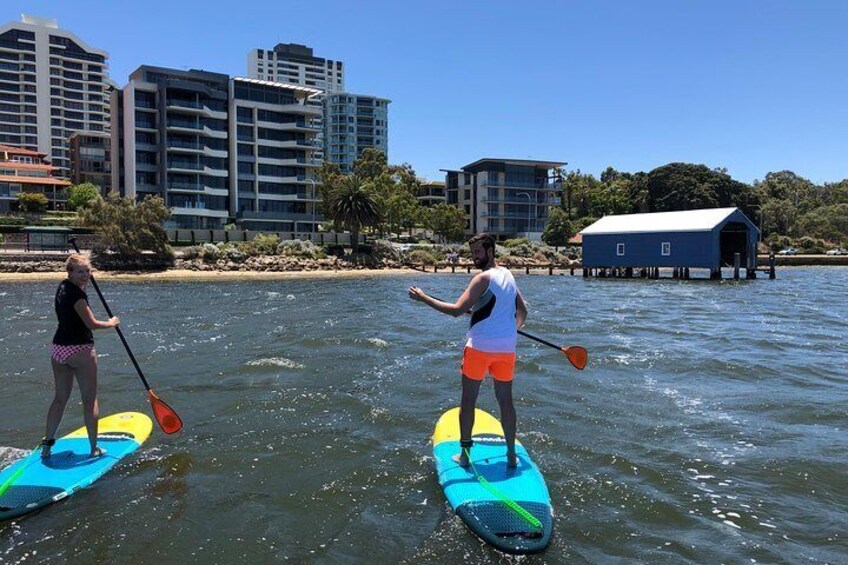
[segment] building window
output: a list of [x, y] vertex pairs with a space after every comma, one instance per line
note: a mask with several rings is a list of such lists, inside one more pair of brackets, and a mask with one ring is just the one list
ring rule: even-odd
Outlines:
[[661, 247], [661, 255], [664, 256], [670, 256], [671, 254], [671, 243], [669, 242], [662, 242]]
[[618, 243], [616, 249], [616, 255], [619, 256], [624, 256], [625, 254], [625, 244], [623, 243]]

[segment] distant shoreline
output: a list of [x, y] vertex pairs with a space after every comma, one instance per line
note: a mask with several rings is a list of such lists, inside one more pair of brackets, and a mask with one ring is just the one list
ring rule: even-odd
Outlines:
[[[96, 278], [100, 280], [153, 281], [221, 281], [307, 279], [311, 278], [322, 279], [346, 279], [364, 277], [422, 274], [422, 272], [412, 269], [366, 269], [287, 271], [201, 271], [178, 269], [148, 272], [138, 271], [95, 271]], [[65, 276], [65, 271], [50, 271], [52, 272], [0, 273], [0, 282], [60, 282]]]

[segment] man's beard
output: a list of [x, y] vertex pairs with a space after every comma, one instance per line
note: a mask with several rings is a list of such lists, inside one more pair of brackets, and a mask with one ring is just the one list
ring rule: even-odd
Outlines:
[[485, 269], [488, 264], [488, 258], [484, 259], [478, 259], [474, 258], [473, 261], [476, 268], [481, 269]]

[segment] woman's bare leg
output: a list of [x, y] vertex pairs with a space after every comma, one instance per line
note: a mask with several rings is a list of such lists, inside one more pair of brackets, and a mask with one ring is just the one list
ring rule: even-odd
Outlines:
[[97, 398], [97, 374], [98, 370], [96, 353], [93, 348], [89, 351], [77, 354], [67, 360], [75, 370], [75, 374], [80, 390], [83, 404], [84, 420], [90, 443], [92, 456], [97, 455], [97, 445], [99, 410]]
[[[64, 411], [73, 389], [74, 371], [70, 366], [59, 363], [51, 359], [54, 378], [55, 390], [54, 397], [49, 408], [47, 417], [45, 439], [54, 439], [62, 419]], [[46, 458], [50, 455], [51, 447], [47, 446], [42, 446], [41, 456]]]

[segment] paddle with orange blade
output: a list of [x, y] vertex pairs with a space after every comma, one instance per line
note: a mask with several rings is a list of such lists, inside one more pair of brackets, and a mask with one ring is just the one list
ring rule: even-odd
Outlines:
[[[155, 418], [163, 431], [167, 434], [172, 434], [181, 430], [183, 426], [182, 421], [177, 413], [154, 393], [143, 373], [119, 325], [115, 329], [148, 393], [151, 405]], [[114, 317], [109, 307], [92, 274], [90, 280], [100, 299], [109, 317]], [[76, 244], [75, 238], [69, 238], [69, 242], [78, 254], [80, 251]]]
[[[587, 364], [588, 360], [588, 352], [583, 346], [560, 346], [540, 338], [521, 330], [517, 330], [517, 333], [532, 340], [557, 350], [564, 354], [572, 365], [579, 370], [583, 370]], [[443, 302], [445, 301], [433, 295], [429, 295], [435, 299]], [[470, 315], [470, 312], [465, 313]]]
[[583, 370], [588, 362], [588, 352], [583, 346], [560, 346], [518, 329], [519, 334], [537, 342], [558, 350], [565, 354], [571, 364], [579, 370]]

